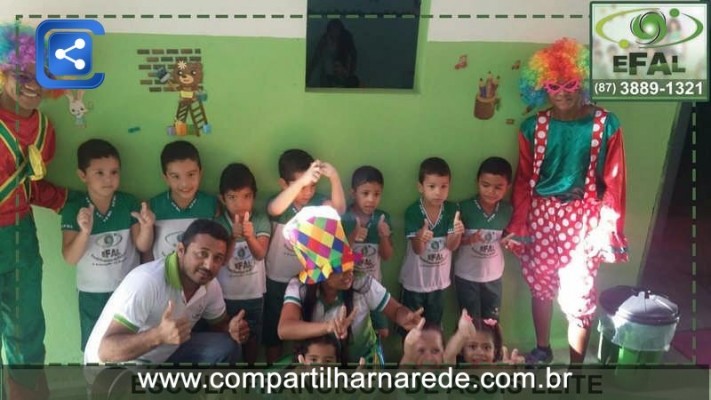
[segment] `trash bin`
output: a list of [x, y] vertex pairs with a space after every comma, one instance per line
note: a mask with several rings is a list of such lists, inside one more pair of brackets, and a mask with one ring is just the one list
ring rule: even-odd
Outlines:
[[602, 310], [599, 320], [598, 330], [600, 334], [600, 339], [598, 351], [598, 358], [602, 364], [621, 364], [626, 365], [657, 364], [661, 362], [664, 353], [668, 350], [679, 320], [679, 313], [677, 305], [661, 294], [653, 294], [650, 290], [638, 287], [622, 286], [617, 286], [604, 291], [600, 296], [600, 303]]

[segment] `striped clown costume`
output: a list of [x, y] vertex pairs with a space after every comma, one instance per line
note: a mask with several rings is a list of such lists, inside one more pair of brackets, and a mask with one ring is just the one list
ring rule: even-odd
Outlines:
[[44, 336], [45, 323], [42, 305], [42, 261], [31, 206], [35, 205], [59, 211], [67, 200], [67, 190], [55, 186], [44, 180], [45, 165], [52, 160], [55, 150], [55, 132], [47, 117], [35, 108], [42, 96], [59, 96], [62, 92], [41, 90], [35, 79], [35, 46], [33, 31], [17, 24], [0, 26], [0, 139], [0, 334], [8, 368], [7, 386], [3, 385], [9, 398], [41, 398], [47, 393], [46, 380], [40, 371], [13, 369], [13, 365], [43, 365], [45, 360]]

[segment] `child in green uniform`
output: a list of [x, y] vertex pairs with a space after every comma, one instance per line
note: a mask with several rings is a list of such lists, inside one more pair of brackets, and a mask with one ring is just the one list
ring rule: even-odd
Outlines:
[[77, 286], [79, 293], [79, 304], [81, 335], [81, 348], [83, 352], [89, 336], [108, 299], [129, 271], [139, 264], [138, 251], [148, 251], [152, 243], [154, 216], [145, 203], [140, 204], [134, 196], [118, 191], [120, 180], [120, 158], [117, 149], [105, 140], [90, 139], [79, 146], [77, 153], [79, 178], [86, 184], [88, 193], [67, 203], [62, 211], [63, 255], [68, 264], [77, 265]]
[[[355, 170], [352, 177], [352, 185], [353, 203], [342, 217], [342, 223], [352, 248], [354, 252], [361, 255], [361, 259], [356, 263], [355, 272], [371, 275], [380, 282], [382, 281], [381, 260], [387, 260], [392, 256], [393, 248], [391, 237], [390, 216], [385, 212], [377, 208], [380, 202], [384, 181], [382, 173], [376, 168], [369, 166], [362, 166]], [[384, 339], [390, 336], [387, 321], [381, 313], [372, 313], [371, 319], [380, 339]]]
[[157, 195], [150, 200], [150, 208], [155, 214], [156, 220], [152, 256], [144, 257], [144, 261], [165, 257], [174, 251], [177, 243], [188, 225], [198, 218], [213, 219], [217, 214], [218, 205], [216, 197], [199, 190], [202, 173], [200, 157], [197, 149], [190, 143], [186, 141], [175, 141], [166, 145], [161, 154], [161, 164], [164, 179], [170, 190]]
[[465, 227], [460, 219], [456, 204], [447, 201], [451, 177], [449, 166], [443, 159], [434, 157], [424, 160], [420, 165], [418, 189], [421, 194], [420, 198], [405, 210], [405, 235], [408, 240], [405, 257], [400, 274], [400, 281], [403, 287], [402, 304], [411, 309], [424, 308], [425, 318], [429, 323], [440, 324], [443, 313], [444, 290], [450, 286], [451, 254], [459, 245]]
[[[341, 215], [345, 210], [345, 198], [339, 175], [334, 167], [328, 163], [316, 160], [305, 151], [298, 149], [291, 149], [283, 152], [279, 159], [279, 184], [283, 191], [269, 200], [267, 210], [273, 225], [273, 234], [267, 255], [266, 269], [267, 275], [263, 337], [263, 341], [267, 348], [267, 362], [274, 362], [281, 356], [282, 346], [277, 330], [285, 292], [290, 279], [298, 274], [303, 268], [291, 247], [282, 235], [283, 227], [305, 206], [330, 205]], [[331, 189], [331, 199], [315, 192], [316, 184], [322, 175], [330, 179]]]
[[477, 174], [478, 195], [459, 203], [461, 218], [466, 230], [459, 248], [455, 254], [454, 263], [455, 287], [460, 309], [466, 309], [471, 317], [498, 320], [502, 294], [502, 278], [505, 262], [501, 244], [502, 232], [508, 224], [513, 210], [511, 204], [502, 200], [511, 186], [512, 168], [508, 161], [499, 157], [491, 157], [482, 162]]
[[242, 347], [244, 359], [248, 364], [255, 364], [258, 354], [258, 348], [261, 337], [263, 313], [264, 294], [266, 290], [265, 260], [271, 233], [271, 226], [265, 214], [253, 211], [253, 206], [257, 191], [256, 179], [247, 165], [234, 163], [229, 165], [223, 170], [220, 180], [220, 198], [225, 210], [217, 219], [231, 234], [235, 243], [232, 257], [227, 260], [227, 264], [221, 269], [217, 277], [221, 287], [229, 316], [234, 316], [241, 310], [245, 310], [245, 318], [249, 324], [250, 338]]

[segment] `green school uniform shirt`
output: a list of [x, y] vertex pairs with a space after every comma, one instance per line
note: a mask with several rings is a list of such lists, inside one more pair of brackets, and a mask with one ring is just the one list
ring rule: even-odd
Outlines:
[[492, 214], [486, 214], [477, 199], [479, 198], [475, 197], [459, 203], [460, 217], [465, 227], [465, 238], [478, 232], [482, 240], [466, 245], [461, 245], [457, 250], [454, 257], [454, 274], [463, 279], [475, 282], [489, 282], [500, 278], [503, 274], [505, 260], [500, 242], [503, 231], [510, 221], [513, 209], [510, 203], [503, 201], [498, 202]]
[[[217, 278], [221, 285], [224, 298], [231, 300], [245, 300], [261, 298], [266, 291], [265, 260], [255, 260], [245, 239], [241, 237], [235, 244], [233, 255], [219, 271]], [[257, 238], [271, 235], [271, 228], [268, 218], [263, 213], [254, 213], [249, 217], [254, 227], [254, 233]], [[225, 213], [216, 219], [224, 227], [231, 233], [233, 223], [228, 214]]]
[[216, 197], [198, 190], [194, 199], [186, 208], [182, 209], [174, 202], [170, 196], [170, 191], [166, 191], [150, 199], [149, 206], [155, 216], [153, 254], [155, 260], [162, 258], [173, 252], [183, 233], [194, 220], [202, 218], [211, 219], [215, 217], [218, 205]]
[[[138, 253], [131, 236], [130, 230], [133, 225], [138, 222], [130, 213], [141, 209], [138, 200], [132, 195], [120, 192], [116, 192], [113, 197], [109, 208], [106, 214], [101, 214], [96, 208], [94, 212], [92, 229], [86, 250], [77, 264], [77, 287], [80, 291], [92, 293], [106, 293], [113, 292], [128, 273], [139, 264]], [[92, 204], [88, 194], [67, 203], [60, 213], [62, 230], [81, 231], [77, 222], [77, 217], [79, 210]]]
[[412, 292], [427, 293], [448, 288], [451, 283], [450, 275], [451, 269], [451, 252], [446, 246], [446, 239], [448, 234], [453, 232], [454, 217], [457, 210], [456, 204], [446, 201], [442, 205], [438, 218], [434, 221], [428, 221], [429, 229], [433, 231], [433, 239], [428, 241], [423, 252], [419, 255], [415, 254], [410, 239], [415, 237], [418, 231], [422, 228], [424, 221], [427, 217], [422, 200], [419, 199], [406, 209], [405, 216], [405, 235], [408, 240], [404, 261], [401, 268], [400, 281], [404, 288]]
[[[377, 208], [367, 221], [361, 221], [367, 229], [367, 236], [363, 242], [359, 242], [351, 243], [351, 247], [354, 253], [361, 254], [361, 260], [355, 264], [355, 271], [373, 276], [376, 280], [381, 281], [382, 277], [381, 266], [381, 259], [379, 249], [380, 237], [378, 231], [378, 224], [382, 215], [385, 215], [385, 222], [392, 227], [389, 214]], [[350, 207], [342, 217], [342, 223], [346, 236], [350, 235], [356, 228], [356, 218]]]

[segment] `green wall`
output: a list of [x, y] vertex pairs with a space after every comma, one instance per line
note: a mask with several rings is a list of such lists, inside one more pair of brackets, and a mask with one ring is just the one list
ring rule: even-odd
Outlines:
[[[136, 68], [143, 58], [135, 53], [138, 48], [201, 48], [205, 71], [205, 86], [209, 96], [205, 105], [213, 133], [201, 137], [187, 136], [200, 149], [205, 173], [202, 189], [216, 191], [220, 170], [229, 162], [246, 162], [258, 178], [260, 202], [278, 189], [276, 162], [281, 151], [298, 146], [335, 165], [347, 186], [353, 169], [368, 162], [382, 169], [386, 182], [382, 207], [393, 215], [396, 249], [394, 259], [384, 265], [385, 283], [392, 293], [399, 296], [398, 273], [404, 245], [402, 216], [406, 206], [417, 198], [416, 184], [419, 161], [429, 156], [441, 156], [449, 162], [454, 175], [449, 199], [459, 200], [473, 194], [475, 173], [479, 163], [490, 155], [506, 156], [515, 165], [517, 149], [516, 135], [524, 107], [517, 94], [517, 71], [510, 69], [516, 59], [526, 59], [539, 45], [512, 43], [428, 43], [421, 40], [418, 56], [416, 91], [304, 92], [305, 39], [232, 38], [119, 34], [110, 34], [96, 40], [95, 70], [107, 73], [103, 86], [86, 94], [85, 102], [94, 106], [86, 116], [87, 128], [76, 128], [65, 98], [44, 103], [44, 109], [54, 121], [59, 136], [56, 157], [50, 168], [50, 179], [59, 184], [81, 189], [75, 170], [75, 150], [81, 142], [94, 136], [108, 139], [118, 147], [122, 157], [122, 189], [145, 199], [165, 189], [160, 173], [159, 156], [162, 146], [173, 139], [164, 133], [174, 114], [177, 101], [176, 93], [150, 93], [138, 83], [144, 73]], [[626, 232], [630, 240], [631, 260], [627, 265], [604, 266], [600, 273], [600, 287], [636, 282], [663, 169], [669, 135], [676, 108], [674, 103], [611, 103], [602, 105], [617, 113], [624, 125], [628, 174], [628, 216]], [[44, 304], [47, 323], [47, 362], [81, 362], [74, 270], [62, 261], [59, 218], [44, 209], [36, 212], [45, 267]], [[509, 256], [505, 275], [502, 320], [507, 343], [528, 349], [534, 342], [528, 290], [522, 280], [517, 262]], [[471, 116], [478, 82], [489, 70], [501, 76], [501, 107], [492, 120], [480, 121]], [[565, 346], [564, 317], [556, 310], [553, 333], [553, 346]], [[448, 332], [455, 328], [456, 309], [452, 287], [445, 319]], [[469, 67], [460, 71], [453, 68], [462, 53], [469, 55]], [[139, 125], [141, 131], [129, 134], [128, 129]], [[399, 348], [398, 341], [393, 339], [390, 348]], [[514, 125], [505, 124], [508, 118], [516, 120]]]

